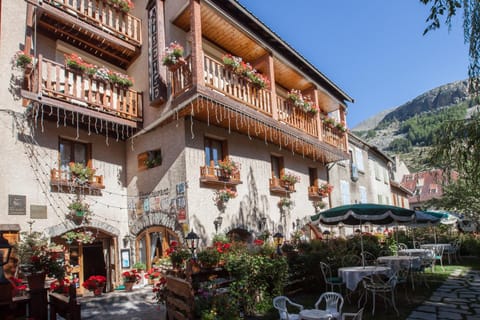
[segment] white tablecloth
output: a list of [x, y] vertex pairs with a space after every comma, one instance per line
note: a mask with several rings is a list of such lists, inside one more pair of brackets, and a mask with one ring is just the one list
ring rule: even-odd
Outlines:
[[420, 245], [420, 248], [423, 249], [432, 249], [440, 247], [443, 247], [445, 251], [446, 250], [450, 250], [452, 249], [452, 245], [448, 243], [442, 243], [438, 244], [424, 244]]
[[391, 271], [391, 267], [377, 266], [356, 266], [354, 267], [344, 267], [338, 269], [338, 276], [341, 277], [349, 290], [354, 291], [361, 280], [366, 276], [374, 274], [381, 274], [390, 275]]
[[383, 256], [378, 258], [377, 259], [378, 263], [388, 266], [392, 269], [392, 270], [397, 271], [401, 269], [408, 269], [410, 268], [415, 269], [419, 269], [421, 265], [421, 258], [417, 256]]

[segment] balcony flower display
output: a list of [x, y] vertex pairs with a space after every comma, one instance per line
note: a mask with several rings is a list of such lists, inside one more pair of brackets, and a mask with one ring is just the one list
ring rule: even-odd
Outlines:
[[226, 160], [224, 161], [218, 161], [218, 166], [223, 170], [230, 175], [234, 174], [233, 175], [238, 173], [239, 172], [240, 164], [236, 162], [230, 160]]
[[319, 109], [319, 107], [314, 104], [310, 97], [311, 96], [305, 95], [305, 96], [299, 91], [301, 90], [291, 89], [288, 94], [288, 99], [292, 101], [292, 102], [295, 106], [300, 108], [304, 111], [309, 113], [314, 114], [318, 113]]
[[246, 79], [258, 88], [267, 88], [270, 84], [268, 79], [254, 68], [248, 62], [244, 62], [241, 57], [234, 56], [231, 54], [227, 54], [222, 57], [222, 61], [225, 66], [230, 69], [236, 74]]
[[173, 68], [179, 65], [185, 64], [185, 61], [183, 57], [184, 53], [184, 49], [182, 45], [181, 45], [175, 41], [175, 42], [170, 43], [169, 46], [164, 49], [163, 57], [162, 60], [162, 64], [168, 67]]
[[130, 0], [107, 0], [108, 3], [115, 7], [117, 7], [122, 11], [126, 13], [127, 13], [132, 9], [134, 8], [134, 5], [132, 1]]
[[88, 183], [92, 179], [94, 174], [96, 170], [84, 165], [83, 163], [77, 162], [69, 162], [69, 167], [72, 177], [75, 183], [82, 184]]
[[281, 180], [284, 182], [291, 184], [296, 184], [294, 183], [300, 182], [300, 177], [292, 173], [288, 172], [281, 176]]
[[347, 129], [346, 128], [342, 123], [336, 123], [335, 127], [339, 130], [343, 132], [346, 132]]
[[102, 292], [105, 286], [106, 281], [106, 277], [101, 275], [92, 275], [85, 281], [82, 284], [83, 287], [90, 291], [93, 291], [95, 295], [101, 295]]
[[133, 86], [133, 79], [127, 75], [122, 73], [110, 70], [105, 67], [99, 67], [93, 64], [88, 63], [84, 61], [81, 57], [74, 53], [70, 54], [65, 54], [65, 64], [67, 68], [83, 73], [95, 79], [99, 80], [108, 81], [114, 84], [125, 87], [129, 87]]
[[22, 51], [18, 51], [15, 55], [14, 58], [14, 62], [15, 66], [21, 69], [25, 69], [27, 65], [32, 63], [33, 59], [34, 58], [30, 55]]
[[67, 278], [63, 278], [65, 279], [58, 279], [54, 281], [50, 284], [50, 291], [52, 292], [59, 293], [64, 295], [68, 295], [69, 293], [70, 280]]
[[321, 184], [318, 188], [318, 194], [323, 197], [327, 197], [332, 191], [333, 190], [333, 186], [327, 183], [323, 183], [325, 184]]
[[214, 199], [214, 201], [216, 204], [221, 203], [225, 203], [229, 201], [231, 199], [236, 197], [238, 193], [230, 188], [225, 188], [215, 192]]
[[87, 231], [69, 231], [67, 232], [63, 235], [61, 237], [66, 240], [67, 243], [70, 244], [74, 242], [72, 241], [76, 241], [79, 243], [89, 244], [94, 242], [95, 241], [95, 237], [91, 231], [85, 230]]

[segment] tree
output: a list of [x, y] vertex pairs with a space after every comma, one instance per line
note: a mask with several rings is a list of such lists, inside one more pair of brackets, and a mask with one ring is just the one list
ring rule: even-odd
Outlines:
[[[449, 121], [445, 123], [443, 132], [435, 137], [433, 147], [427, 161], [432, 167], [440, 168], [444, 170], [444, 193], [443, 197], [439, 202], [439, 206], [448, 209], [453, 209], [471, 215], [480, 215], [480, 190], [479, 186], [480, 180], [480, 139], [480, 114], [476, 113], [470, 119]], [[453, 171], [458, 175], [458, 179], [454, 181], [450, 181]]]
[[480, 1], [476, 0], [419, 0], [426, 5], [431, 4], [430, 13], [426, 21], [428, 25], [424, 31], [424, 34], [432, 30], [438, 29], [441, 25], [440, 18], [445, 16], [445, 24], [449, 27], [451, 27], [451, 19], [457, 14], [457, 10], [463, 9], [463, 14], [464, 40], [469, 46], [469, 51], [470, 61], [468, 73], [469, 75], [469, 90], [471, 94], [477, 95], [480, 87]]

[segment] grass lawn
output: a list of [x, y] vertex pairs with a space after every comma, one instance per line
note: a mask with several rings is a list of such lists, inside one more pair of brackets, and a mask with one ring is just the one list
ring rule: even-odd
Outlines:
[[[385, 306], [382, 299], [377, 298], [376, 303], [375, 316], [372, 317], [371, 312], [372, 308], [371, 303], [371, 299], [369, 296], [369, 302], [365, 307], [364, 315], [363, 319], [367, 320], [392, 318], [399, 319], [406, 319], [415, 308], [429, 298], [432, 294], [448, 277], [455, 269], [461, 269], [463, 274], [471, 270], [480, 270], [480, 262], [478, 258], [463, 257], [461, 263], [462, 264], [444, 265], [445, 272], [437, 265], [434, 273], [428, 271], [424, 274], [429, 287], [422, 283], [415, 286], [415, 290], [412, 290], [410, 281], [405, 289], [405, 283], [397, 287], [396, 296], [396, 305], [400, 315], [398, 318], [392, 306]], [[306, 309], [314, 308], [315, 303], [325, 288], [323, 287], [316, 292], [302, 292], [289, 297], [292, 301], [302, 304]], [[342, 312], [355, 312], [359, 309], [357, 305], [360, 294], [354, 294], [349, 301], [345, 300]], [[260, 319], [278, 319], [278, 312], [272, 308], [268, 315]]]

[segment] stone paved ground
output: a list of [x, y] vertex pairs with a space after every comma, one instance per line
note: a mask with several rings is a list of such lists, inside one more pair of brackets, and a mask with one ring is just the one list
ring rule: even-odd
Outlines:
[[82, 320], [107, 320], [111, 319], [134, 320], [146, 320], [151, 319], [162, 320], [166, 319], [165, 310], [153, 301], [151, 287], [148, 286], [144, 288], [136, 288], [133, 292], [118, 291], [104, 294], [99, 297], [90, 296], [82, 297], [78, 299], [81, 303], [82, 307], [81, 312]]
[[458, 269], [453, 272], [450, 276], [433, 294], [430, 298], [425, 301], [411, 313], [407, 320], [475, 320], [480, 320], [480, 271], [470, 271], [464, 274]]

